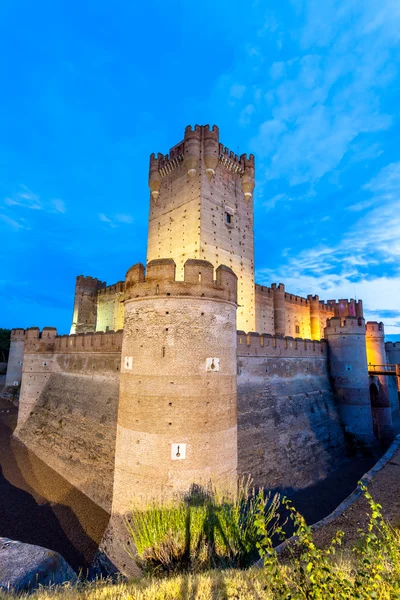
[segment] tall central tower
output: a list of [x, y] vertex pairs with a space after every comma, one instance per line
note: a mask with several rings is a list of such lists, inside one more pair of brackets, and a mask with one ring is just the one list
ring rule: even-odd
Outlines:
[[239, 157], [219, 143], [219, 127], [200, 126], [196, 125], [193, 130], [190, 125], [185, 129], [184, 140], [171, 149], [169, 155], [150, 155], [149, 183], [151, 194], [148, 239], [147, 262], [163, 258], [171, 258], [175, 261], [177, 280], [183, 280], [185, 262], [189, 259], [207, 260], [217, 267], [222, 264], [229, 266], [238, 277], [238, 295], [237, 328], [246, 332], [255, 330], [254, 242], [253, 221], [254, 157], [245, 155]]

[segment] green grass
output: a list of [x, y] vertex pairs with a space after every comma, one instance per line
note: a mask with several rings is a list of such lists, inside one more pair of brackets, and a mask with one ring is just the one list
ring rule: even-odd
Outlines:
[[263, 490], [257, 492], [251, 488], [249, 480], [240, 480], [236, 490], [221, 491], [210, 485], [208, 489], [193, 487], [187, 495], [178, 497], [172, 501], [151, 503], [142, 508], [134, 508], [127, 520], [126, 524], [138, 553], [133, 557], [144, 572], [152, 574], [169, 574], [189, 571], [195, 573], [216, 568], [241, 568], [250, 566], [259, 556], [257, 545], [262, 540], [262, 535], [257, 526], [258, 512], [262, 510], [264, 522], [270, 537], [279, 521], [278, 511], [280, 500], [278, 495], [272, 496]]
[[[282, 500], [294, 524], [297, 541], [289, 546], [289, 556], [282, 563], [273, 548], [269, 532], [271, 524], [263, 495], [254, 495], [254, 527], [258, 537], [257, 547], [264, 560], [264, 568], [214, 570], [198, 573], [190, 572], [160, 577], [148, 576], [136, 581], [115, 583], [102, 581], [39, 590], [32, 594], [0, 594], [0, 600], [13, 600], [20, 598], [35, 600], [208, 600], [252, 599], [267, 600], [369, 600], [393, 600], [400, 597], [400, 532], [387, 525], [381, 516], [381, 508], [364, 489], [370, 508], [369, 522], [365, 530], [359, 532], [359, 538], [353, 548], [342, 548], [343, 533], [338, 531], [326, 549], [316, 547], [311, 529], [288, 501]], [[277, 524], [273, 530], [280, 532], [281, 527]], [[167, 532], [163, 523], [159, 531]], [[177, 518], [176, 523], [181, 527], [181, 522]]]

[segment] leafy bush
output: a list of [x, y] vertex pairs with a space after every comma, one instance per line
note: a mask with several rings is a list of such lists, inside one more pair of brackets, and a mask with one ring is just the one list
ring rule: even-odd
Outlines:
[[213, 568], [248, 567], [258, 557], [257, 544], [262, 538], [256, 526], [258, 515], [262, 511], [266, 530], [272, 535], [278, 523], [279, 518], [278, 509], [280, 501], [278, 494], [272, 497], [263, 490], [257, 492], [251, 488], [249, 480], [241, 480], [236, 491], [222, 492], [212, 485], [206, 490], [194, 485], [188, 495], [163, 503], [153, 502], [143, 508], [133, 508], [126, 524], [137, 552], [134, 558], [142, 569], [148, 573], [197, 572]]
[[[364, 494], [369, 504], [370, 513], [367, 531], [359, 530], [360, 537], [358, 546], [353, 549], [353, 557], [344, 561], [342, 557], [337, 558], [337, 549], [342, 544], [343, 532], [338, 531], [326, 550], [315, 547], [312, 530], [287, 499], [282, 501], [288, 510], [295, 527], [296, 543], [288, 546], [292, 558], [288, 565], [282, 565], [272, 545], [270, 536], [264, 522], [262, 505], [259, 506], [256, 525], [262, 538], [257, 544], [264, 561], [264, 572], [267, 586], [273, 598], [277, 600], [293, 600], [303, 598], [315, 600], [324, 600], [328, 598], [343, 599], [376, 599], [387, 600], [400, 597], [400, 534], [385, 522], [380, 511], [382, 507], [373, 500], [367, 489], [363, 487]], [[278, 532], [284, 537], [282, 528]]]

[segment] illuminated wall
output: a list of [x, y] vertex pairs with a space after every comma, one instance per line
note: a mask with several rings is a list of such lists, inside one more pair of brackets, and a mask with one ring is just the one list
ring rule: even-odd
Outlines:
[[124, 282], [118, 282], [117, 284], [104, 288], [98, 292], [97, 301], [97, 316], [96, 331], [117, 331], [124, 328]]
[[221, 263], [229, 266], [238, 277], [238, 295], [237, 328], [248, 331], [255, 330], [255, 311], [253, 205], [252, 190], [254, 186], [254, 158], [243, 155], [239, 158], [220, 144], [218, 128], [196, 126], [192, 132], [191, 127], [186, 128], [184, 141], [172, 148], [169, 155], [152, 156], [150, 160], [150, 179], [151, 201], [149, 223], [147, 261], [162, 258], [173, 258], [176, 264], [177, 279], [183, 280], [183, 265], [188, 258], [196, 258], [210, 261], [216, 269]]

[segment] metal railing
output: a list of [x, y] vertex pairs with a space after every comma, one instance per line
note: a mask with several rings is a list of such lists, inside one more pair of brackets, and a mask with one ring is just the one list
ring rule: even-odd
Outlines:
[[373, 365], [368, 364], [368, 371], [371, 373], [377, 373], [381, 374], [383, 373], [392, 374], [396, 375], [397, 369], [396, 370], [397, 365], [395, 364]]

